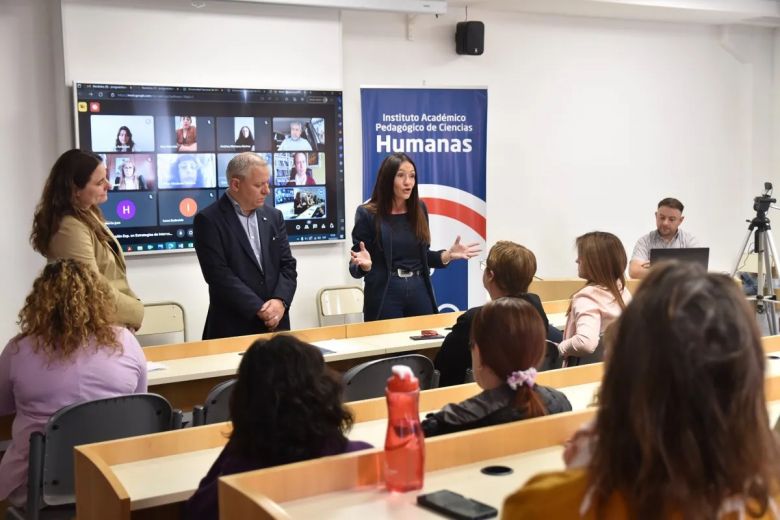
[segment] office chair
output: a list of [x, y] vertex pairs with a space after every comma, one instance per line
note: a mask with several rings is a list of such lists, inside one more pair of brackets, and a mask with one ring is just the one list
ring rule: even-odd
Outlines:
[[74, 446], [170, 430], [181, 426], [181, 412], [173, 410], [166, 399], [156, 394], [130, 394], [78, 403], [64, 407], [51, 416], [42, 432], [35, 432], [29, 437], [30, 449], [28, 467], [27, 501], [24, 509], [9, 507], [6, 518], [17, 520], [34, 520], [75, 516], [75, 503]]
[[428, 358], [419, 354], [410, 354], [401, 356], [382, 359], [366, 362], [351, 368], [342, 376], [345, 388], [344, 400], [348, 402], [378, 397], [384, 395], [386, 383], [392, 372], [392, 365], [408, 365], [419, 380], [421, 390], [438, 387], [439, 372], [434, 369], [433, 362]]

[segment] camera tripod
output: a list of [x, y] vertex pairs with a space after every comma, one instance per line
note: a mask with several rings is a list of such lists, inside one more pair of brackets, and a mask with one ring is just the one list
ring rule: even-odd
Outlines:
[[[769, 193], [765, 192], [763, 197], [757, 197], [754, 208], [757, 212], [756, 217], [749, 221], [748, 231], [737, 259], [732, 275], [734, 277], [743, 261], [751, 252], [757, 253], [757, 292], [755, 298], [757, 314], [765, 314], [770, 334], [774, 335], [778, 334], [778, 323], [774, 306], [777, 301], [773, 279], [773, 268], [780, 269], [776, 248], [771, 232], [770, 221], [766, 215], [770, 202], [775, 200], [767, 198], [771, 190], [770, 186]], [[749, 243], [752, 235], [754, 239], [752, 245]]]

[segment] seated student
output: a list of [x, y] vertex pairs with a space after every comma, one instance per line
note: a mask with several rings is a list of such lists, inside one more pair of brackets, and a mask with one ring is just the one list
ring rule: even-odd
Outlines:
[[16, 414], [13, 424], [11, 444], [0, 462], [0, 500], [7, 498], [12, 504], [20, 506], [25, 503], [30, 433], [43, 430], [50, 416], [62, 408], [78, 402], [124, 394], [147, 392], [146, 359], [140, 346], [130, 330], [110, 325], [114, 312], [110, 289], [100, 275], [85, 264], [71, 259], [61, 259], [47, 265], [36, 280], [19, 315], [20, 333], [10, 341], [0, 355], [0, 415]]
[[[510, 241], [499, 241], [491, 248], [486, 261], [482, 278], [483, 284], [491, 299], [509, 296], [524, 299], [534, 306], [544, 322], [545, 330], [549, 328], [548, 320], [538, 296], [527, 292], [537, 267], [535, 255], [529, 249]], [[481, 307], [473, 307], [460, 316], [450, 332], [444, 340], [435, 360], [435, 368], [440, 371], [440, 387], [465, 383], [466, 370], [471, 368], [471, 350], [469, 345], [472, 320]], [[561, 338], [547, 338], [557, 342]]]
[[489, 302], [478, 311], [473, 319], [471, 356], [476, 382], [484, 390], [480, 394], [457, 404], [448, 404], [438, 412], [428, 415], [421, 425], [427, 437], [562, 412], [571, 410], [571, 405], [565, 395], [554, 389], [535, 384], [536, 367], [544, 355], [546, 331], [539, 313], [532, 304], [523, 299], [504, 297]]
[[559, 355], [563, 357], [563, 366], [578, 364], [576, 359], [566, 359], [588, 356], [594, 353], [599, 344], [600, 338], [608, 326], [614, 322], [632, 298], [625, 286], [625, 273], [627, 262], [625, 250], [619, 239], [611, 233], [594, 231], [576, 238], [578, 275], [587, 281], [586, 285], [572, 296], [564, 332], [564, 339], [558, 346]]
[[185, 503], [185, 517], [196, 519], [218, 519], [218, 478], [221, 476], [369, 448], [369, 444], [359, 441], [350, 441], [344, 436], [353, 423], [352, 415], [341, 402], [342, 389], [340, 376], [325, 365], [321, 352], [316, 348], [292, 336], [278, 335], [269, 340], [257, 340], [246, 351], [240, 363], [237, 380], [230, 403], [230, 413], [233, 429], [228, 442], [192, 497]]
[[699, 265], [670, 263], [652, 268], [634, 299], [607, 336], [608, 351], [593, 434], [582, 433], [567, 451], [567, 459], [580, 459], [580, 468], [537, 475], [504, 501], [503, 518], [601, 518], [618, 519], [699, 518], [706, 519], [777, 518], [780, 475], [780, 450], [769, 425], [764, 391], [765, 357], [754, 316], [734, 281], [723, 275], [706, 273]]

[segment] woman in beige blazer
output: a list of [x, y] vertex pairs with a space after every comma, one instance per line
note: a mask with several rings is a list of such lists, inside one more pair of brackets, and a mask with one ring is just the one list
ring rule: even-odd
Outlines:
[[34, 249], [43, 255], [50, 261], [61, 258], [71, 258], [85, 263], [101, 274], [110, 285], [116, 305], [115, 323], [137, 330], [141, 326], [144, 312], [143, 304], [129, 287], [126, 274], [126, 264], [119, 244], [105, 224], [99, 205], [106, 201], [109, 184], [105, 167], [100, 156], [87, 151], [73, 149], [62, 154], [54, 164], [45, 185], [41, 199], [36, 209], [30, 240]]

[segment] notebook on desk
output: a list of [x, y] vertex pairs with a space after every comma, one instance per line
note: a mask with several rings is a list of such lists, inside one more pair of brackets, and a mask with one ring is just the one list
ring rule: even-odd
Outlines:
[[650, 264], [653, 265], [659, 262], [669, 260], [675, 260], [683, 262], [688, 262], [697, 263], [706, 269], [708, 268], [709, 248], [655, 248], [650, 250]]

